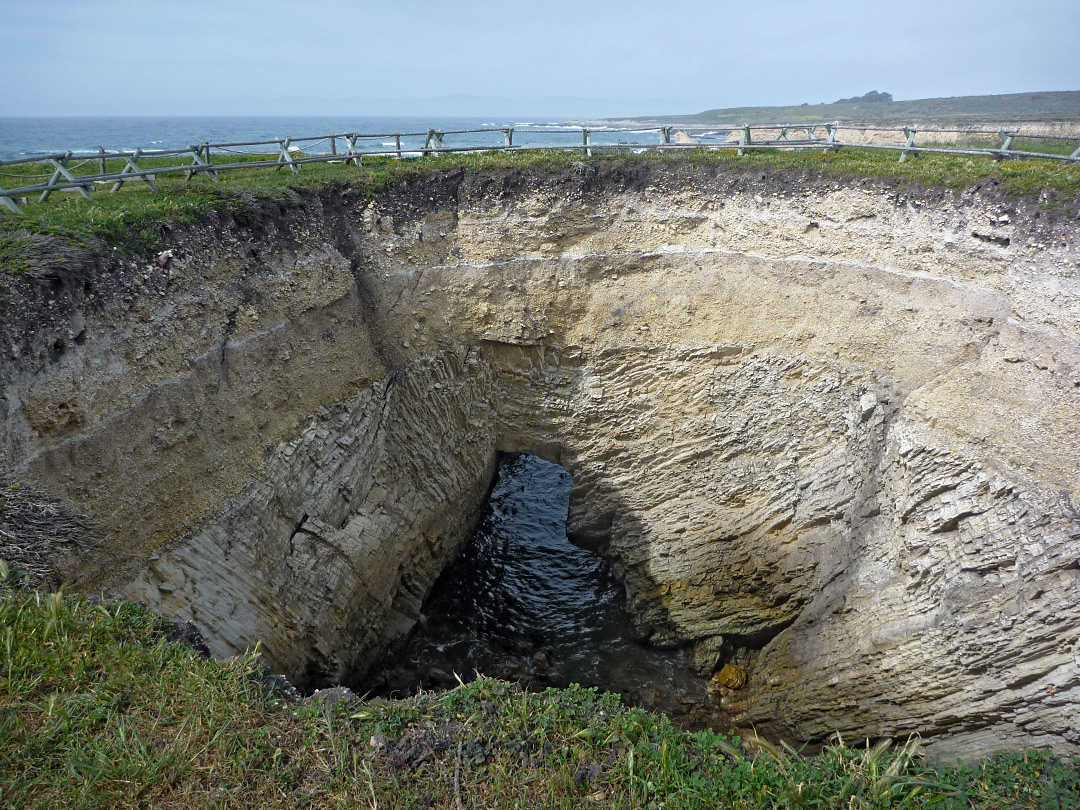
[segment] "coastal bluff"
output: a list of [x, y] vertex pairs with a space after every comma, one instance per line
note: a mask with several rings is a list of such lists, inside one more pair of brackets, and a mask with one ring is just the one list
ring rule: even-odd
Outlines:
[[567, 530], [574, 541], [607, 557], [625, 586], [636, 631], [653, 644], [683, 648], [704, 679], [731, 663], [747, 675], [742, 688], [715, 687], [716, 705], [724, 720], [796, 740], [922, 736], [931, 755], [944, 758], [1041, 745], [1080, 755], [1080, 350], [1080, 232], [1076, 202], [1007, 196], [991, 183], [958, 191], [793, 171], [614, 159], [552, 169], [428, 172], [369, 196], [345, 182], [271, 200], [250, 201], [199, 225], [163, 229], [167, 250], [137, 259], [107, 253], [75, 259], [48, 275], [6, 278], [0, 298], [0, 473], [48, 494], [90, 527], [84, 543], [56, 548], [53, 577], [77, 590], [126, 597], [200, 628], [212, 653], [224, 656], [256, 646], [271, 665], [305, 689], [362, 678], [408, 634], [432, 585], [468, 536], [491, 488], [499, 452], [525, 451], [562, 465], [574, 476]]

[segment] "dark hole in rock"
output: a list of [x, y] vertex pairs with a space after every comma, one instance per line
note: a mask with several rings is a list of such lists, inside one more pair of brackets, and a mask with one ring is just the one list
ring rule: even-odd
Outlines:
[[579, 684], [621, 694], [626, 702], [682, 716], [701, 709], [708, 700], [704, 684], [687, 669], [684, 652], [655, 649], [635, 639], [626, 609], [623, 588], [604, 559], [571, 543], [565, 534], [571, 477], [563, 468], [528, 454], [508, 453], [501, 457], [497, 481], [478, 527], [455, 562], [443, 572], [424, 605], [420, 620], [404, 647], [380, 673], [381, 681], [366, 689], [386, 695], [414, 694], [418, 689], [446, 689], [481, 674], [519, 682], [532, 689]]

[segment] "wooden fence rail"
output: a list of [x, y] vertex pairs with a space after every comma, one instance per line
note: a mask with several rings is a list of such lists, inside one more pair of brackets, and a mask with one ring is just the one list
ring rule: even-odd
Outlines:
[[[364, 156], [405, 156], [482, 151], [520, 151], [524, 150], [579, 151], [590, 157], [594, 151], [676, 151], [686, 149], [735, 149], [739, 155], [755, 150], [820, 148], [832, 152], [846, 147], [898, 151], [900, 163], [921, 153], [976, 155], [997, 159], [1030, 158], [1080, 162], [1080, 136], [1045, 134], [998, 130], [858, 126], [833, 124], [795, 124], [677, 127], [672, 125], [632, 128], [591, 129], [587, 127], [548, 128], [510, 127], [382, 133], [341, 132], [327, 135], [277, 138], [273, 140], [194, 144], [182, 149], [143, 150], [107, 152], [101, 147], [73, 166], [74, 152], [44, 154], [0, 162], [0, 168], [34, 164], [44, 168], [49, 181], [10, 189], [0, 188], [0, 205], [18, 215], [27, 195], [41, 192], [40, 201], [45, 201], [53, 192], [73, 190], [90, 200], [95, 185], [111, 183], [113, 193], [126, 183], [139, 179], [155, 190], [155, 176], [184, 172], [187, 181], [201, 174], [219, 182], [219, 172], [243, 169], [287, 168], [296, 174], [305, 164], [328, 162], [361, 165]], [[936, 134], [962, 135], [968, 138], [999, 138], [1000, 146], [986, 148], [916, 145], [917, 135], [932, 137]], [[1070, 155], [1012, 149], [1015, 139], [1079, 142]], [[738, 142], [701, 143], [672, 141], [672, 130], [740, 133]], [[534, 135], [581, 135], [581, 144], [561, 144], [525, 147], [513, 144], [515, 133]], [[838, 135], [845, 131], [903, 134], [904, 144], [844, 142]], [[594, 143], [593, 134], [644, 133], [659, 132], [659, 143]], [[502, 144], [446, 146], [445, 137], [483, 133], [502, 133]], [[140, 167], [138, 160], [175, 158], [191, 161], [175, 165]], [[365, 141], [394, 138], [394, 148], [363, 148]], [[98, 173], [75, 176], [72, 172], [90, 163], [98, 163]], [[241, 154], [250, 157], [266, 155], [266, 160], [228, 161], [226, 154]], [[403, 147], [402, 138], [425, 138], [422, 148]], [[306, 155], [298, 145], [312, 149], [325, 143], [330, 151]], [[109, 160], [125, 163], [120, 171], [108, 171]], [[772, 134], [772, 138], [754, 140], [754, 132]], [[243, 153], [234, 150], [262, 146], [260, 151]], [[789, 132], [799, 133], [802, 137], [789, 138]], [[4, 175], [28, 178], [32, 175]]]

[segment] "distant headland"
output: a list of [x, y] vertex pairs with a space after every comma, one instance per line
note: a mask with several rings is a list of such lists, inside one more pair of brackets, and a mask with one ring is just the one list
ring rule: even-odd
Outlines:
[[666, 115], [603, 119], [588, 123], [607, 124], [648, 124], [662, 121], [667, 124], [698, 125], [732, 125], [772, 123], [863, 122], [905, 124], [916, 122], [969, 124], [993, 122], [1042, 121], [1080, 121], [1080, 91], [1056, 91], [952, 97], [894, 101], [890, 93], [875, 90], [862, 96], [843, 99], [830, 103], [761, 107], [745, 107], [713, 109], [690, 115]]

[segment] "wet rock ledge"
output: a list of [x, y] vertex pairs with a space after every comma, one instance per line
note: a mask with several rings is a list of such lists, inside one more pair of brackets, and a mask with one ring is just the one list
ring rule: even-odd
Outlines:
[[82, 517], [94, 542], [54, 557], [55, 574], [75, 587], [125, 596], [200, 627], [213, 654], [226, 655], [260, 642], [270, 663], [305, 689], [359, 678], [407, 634], [432, 583], [460, 547], [487, 496], [499, 451], [528, 451], [560, 464], [574, 475], [568, 528], [575, 541], [609, 557], [624, 582], [637, 631], [655, 644], [686, 647], [705, 676], [733, 663], [748, 676], [742, 688], [716, 687], [728, 718], [799, 739], [923, 735], [939, 757], [1040, 744], [1080, 754], [1080, 291], [1073, 206], [1004, 197], [992, 187], [945, 191], [741, 169], [603, 161], [562, 172], [455, 172], [408, 181], [369, 201], [347, 184], [166, 235], [170, 254], [136, 261], [105, 256], [45, 277], [14, 279], [0, 298], [0, 469]]

